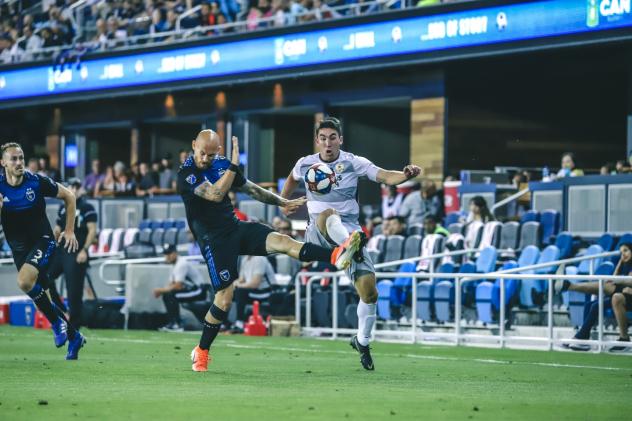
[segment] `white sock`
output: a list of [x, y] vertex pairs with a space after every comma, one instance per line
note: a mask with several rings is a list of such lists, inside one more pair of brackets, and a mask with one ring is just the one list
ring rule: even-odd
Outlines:
[[349, 233], [342, 223], [340, 216], [336, 214], [331, 214], [326, 220], [327, 235], [337, 244], [340, 245], [349, 237]]
[[376, 318], [376, 303], [368, 304], [360, 300], [357, 307], [358, 323], [358, 331], [357, 338], [359, 343], [363, 346], [367, 346], [370, 342], [371, 334]]

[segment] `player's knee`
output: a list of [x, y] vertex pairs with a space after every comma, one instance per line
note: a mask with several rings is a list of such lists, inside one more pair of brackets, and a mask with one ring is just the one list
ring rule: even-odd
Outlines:
[[321, 232], [326, 232], [326, 222], [329, 216], [336, 214], [336, 210], [330, 208], [321, 212], [318, 217], [316, 222], [318, 227]]
[[363, 293], [361, 297], [362, 301], [368, 304], [372, 304], [377, 302], [378, 298], [378, 293], [376, 288], [370, 288]]
[[625, 303], [625, 298], [623, 294], [621, 293], [616, 293], [612, 295], [612, 306], [621, 305]]
[[23, 292], [27, 293], [32, 290], [35, 284], [36, 280], [29, 276], [25, 274], [21, 273], [18, 274], [18, 278], [17, 280], [18, 286]]

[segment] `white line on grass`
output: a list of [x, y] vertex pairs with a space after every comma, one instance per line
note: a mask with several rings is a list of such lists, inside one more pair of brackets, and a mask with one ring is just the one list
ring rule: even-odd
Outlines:
[[[490, 359], [449, 357], [428, 355], [408, 354], [373, 353], [374, 356], [385, 357], [404, 357], [414, 359], [433, 360], [463, 362], [475, 362], [485, 364], [520, 365], [529, 365], [549, 367], [564, 368], [589, 369], [611, 371], [632, 371], [632, 368], [627, 368], [585, 365], [552, 363], [525, 361], [513, 361]], [[244, 349], [276, 351], [299, 352], [314, 352], [349, 355], [350, 351], [318, 349], [318, 345], [311, 344], [309, 348], [285, 347], [279, 347], [263, 345], [250, 345], [238, 344], [232, 340], [217, 343], [220, 347]], [[152, 339], [112, 338], [89, 335], [86, 339], [95, 341], [149, 344], [181, 345], [183, 342], [168, 341]], [[1, 332], [0, 336], [11, 337], [21, 337], [22, 335]], [[257, 343], [264, 343], [259, 341]]]

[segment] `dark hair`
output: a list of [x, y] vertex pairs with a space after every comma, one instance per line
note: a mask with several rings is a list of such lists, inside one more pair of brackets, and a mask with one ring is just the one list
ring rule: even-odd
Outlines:
[[480, 211], [483, 222], [487, 222], [491, 220], [495, 220], [489, 209], [487, 203], [483, 197], [481, 196], [475, 196], [470, 200], [470, 204], [472, 203], [480, 209]]
[[326, 117], [317, 123], [315, 127], [315, 136], [319, 135], [318, 134], [319, 130], [328, 128], [336, 131], [339, 136], [342, 136], [342, 129], [341, 122], [337, 118], [333, 117]]
[[20, 144], [15, 142], [8, 142], [1, 145], [3, 146], [0, 147], [1, 149], [3, 155], [5, 151], [10, 148], [22, 148]]
[[438, 218], [434, 215], [433, 214], [429, 214], [424, 217], [424, 221], [427, 220], [432, 221], [436, 224], [440, 223], [439, 222]]
[[563, 157], [568, 157], [572, 160], [575, 167], [577, 167], [577, 161], [574, 153], [572, 152], [566, 152], [562, 154], [561, 159], [565, 158]]
[[621, 244], [620, 243], [619, 248], [624, 246], [628, 248], [631, 252], [632, 250], [632, 243], [631, 243], [626, 242]]
[[384, 220], [388, 220], [390, 221], [395, 220], [402, 224], [405, 224], [405, 218], [401, 216], [392, 216], [388, 217]]

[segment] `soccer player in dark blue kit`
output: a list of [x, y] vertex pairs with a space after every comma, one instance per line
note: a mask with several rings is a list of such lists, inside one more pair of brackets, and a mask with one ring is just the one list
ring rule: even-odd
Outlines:
[[49, 264], [57, 246], [45, 210], [45, 197], [56, 197], [63, 200], [67, 211], [66, 229], [59, 234], [58, 242], [64, 246], [68, 252], [75, 252], [78, 246], [74, 231], [74, 221], [76, 205], [73, 193], [63, 186], [49, 178], [25, 170], [25, 159], [21, 146], [17, 143], [6, 143], [1, 146], [3, 173], [0, 173], [0, 219], [18, 271], [17, 281], [19, 288], [27, 294], [51, 323], [56, 347], [62, 347], [68, 341], [67, 360], [74, 360], [78, 358], [78, 353], [85, 342], [85, 338], [65, 320], [65, 316], [51, 301], [45, 290], [49, 282], [47, 274]]
[[214, 301], [204, 320], [202, 338], [191, 354], [193, 371], [207, 371], [209, 359], [209, 349], [228, 313], [233, 298], [234, 282], [238, 277], [237, 261], [239, 255], [254, 255], [263, 256], [274, 253], [283, 253], [303, 261], [324, 261], [333, 263], [340, 269], [346, 269], [360, 246], [361, 238], [356, 234], [351, 234], [344, 243], [332, 250], [318, 245], [299, 242], [286, 235], [275, 232], [271, 227], [259, 223], [238, 221], [227, 193], [232, 188], [245, 193], [258, 201], [279, 206], [287, 210], [294, 211], [305, 203], [305, 198], [290, 200], [281, 197], [244, 178], [239, 169], [239, 150], [237, 137], [232, 137], [232, 152], [231, 161], [221, 155], [220, 137], [213, 130], [202, 130], [192, 144], [193, 154], [186, 159], [178, 173], [178, 191], [184, 202], [188, 223], [207, 264], [212, 285], [215, 292]]

